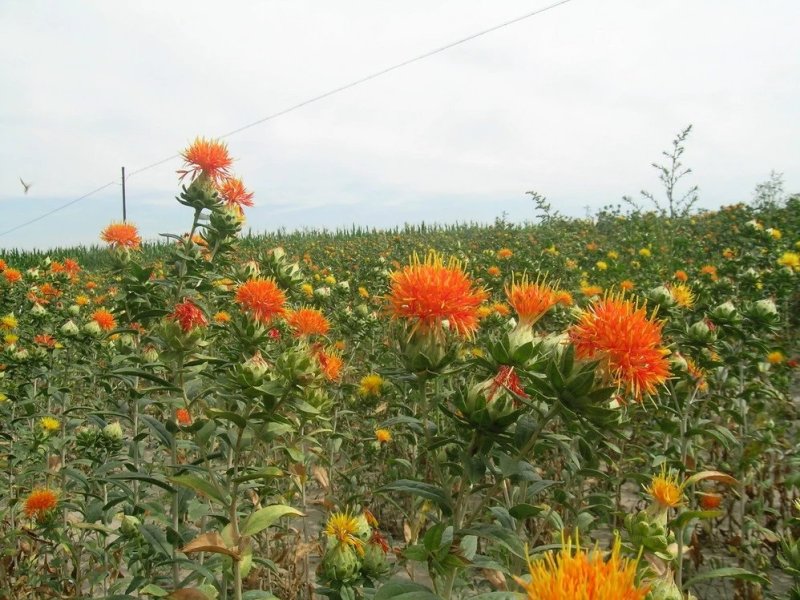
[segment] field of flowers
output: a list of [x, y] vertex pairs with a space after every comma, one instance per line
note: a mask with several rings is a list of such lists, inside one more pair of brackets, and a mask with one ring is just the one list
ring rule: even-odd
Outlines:
[[165, 598], [191, 600], [329, 597], [333, 599], [638, 600], [800, 598], [800, 368], [800, 198], [679, 217], [606, 209], [591, 219], [565, 219], [546, 212], [538, 225], [465, 226], [242, 236], [244, 212], [254, 197], [230, 171], [231, 160], [224, 145], [200, 138], [185, 151], [178, 202], [186, 206], [188, 229], [158, 245], [143, 245], [133, 223], [114, 223], [98, 233], [106, 247], [36, 253], [0, 252], [0, 598]]

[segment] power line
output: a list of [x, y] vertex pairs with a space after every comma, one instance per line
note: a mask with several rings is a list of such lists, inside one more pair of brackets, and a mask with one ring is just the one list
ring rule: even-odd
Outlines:
[[[246, 130], [294, 111], [298, 109], [354, 87], [406, 66], [438, 54], [457, 46], [498, 30], [525, 20], [567, 3], [572, 0], [560, 0], [552, 4], [496, 25], [386, 68], [323, 93], [257, 120], [219, 136], [218, 139], [224, 139]], [[112, 181], [86, 194], [35, 218], [0, 233], [0, 237], [43, 219], [88, 197], [118, 182]], [[126, 179], [180, 157], [180, 154], [175, 154], [131, 172], [127, 175]]]

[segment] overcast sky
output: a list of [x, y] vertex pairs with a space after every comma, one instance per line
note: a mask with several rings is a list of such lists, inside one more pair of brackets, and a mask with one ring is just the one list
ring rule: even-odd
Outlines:
[[[710, 208], [751, 199], [753, 187], [775, 170], [784, 173], [787, 191], [800, 192], [800, 57], [796, 41], [800, 4], [797, 0], [575, 0], [227, 138], [236, 172], [255, 193], [257, 207], [248, 210], [248, 224], [254, 231], [351, 225], [390, 226], [407, 222], [491, 221], [505, 212], [515, 222], [535, 217], [527, 189], [543, 192], [562, 213], [578, 216], [645, 188], [658, 192], [657, 173], [650, 165], [684, 126], [694, 124], [684, 158], [693, 171], [689, 182], [700, 186], [701, 205]], [[554, 0], [460, 0], [220, 1], [54, 2], [50, 0], [2, 0], [0, 12], [0, 232], [36, 217], [119, 177], [122, 164], [130, 172], [180, 152], [196, 135], [217, 136], [377, 70], [547, 5]], [[0, 247], [45, 247], [95, 242], [103, 226], [121, 217], [120, 186], [114, 185], [39, 222], [0, 237]], [[178, 158], [128, 179], [128, 215], [146, 239], [187, 230], [192, 216], [176, 202]], [[26, 196], [18, 177], [33, 184]]]

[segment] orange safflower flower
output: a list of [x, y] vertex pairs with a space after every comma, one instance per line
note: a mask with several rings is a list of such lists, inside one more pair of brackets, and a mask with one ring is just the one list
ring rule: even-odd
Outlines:
[[255, 205], [252, 200], [254, 193], [247, 190], [240, 178], [228, 177], [217, 187], [219, 195], [227, 205], [241, 207], [251, 207]]
[[56, 344], [56, 340], [52, 336], [48, 334], [39, 334], [34, 337], [33, 342], [37, 345], [49, 348], [55, 348]]
[[54, 286], [48, 282], [41, 286], [40, 291], [44, 296], [57, 297], [61, 296], [62, 292], [60, 291]]
[[621, 290], [628, 292], [634, 290], [635, 286], [634, 282], [628, 279], [622, 281], [619, 285]]
[[585, 296], [589, 298], [594, 296], [598, 296], [603, 293], [602, 287], [595, 285], [587, 285], [581, 287], [581, 293]]
[[50, 265], [50, 272], [54, 274], [56, 274], [61, 273], [65, 271], [64, 265], [61, 262], [57, 261], [53, 261]]
[[76, 276], [80, 271], [80, 267], [79, 263], [75, 260], [70, 258], [64, 259], [64, 268], [67, 273], [72, 277]]
[[467, 337], [472, 335], [478, 327], [478, 308], [488, 295], [484, 289], [473, 288], [471, 279], [463, 272], [460, 262], [452, 258], [446, 266], [442, 257], [432, 251], [423, 262], [415, 255], [408, 266], [390, 274], [390, 292], [387, 298], [389, 303], [393, 319], [406, 319], [413, 323], [413, 329], [423, 332], [439, 332], [443, 321], [448, 321], [450, 328], [458, 334]]
[[103, 331], [110, 331], [116, 327], [116, 322], [112, 313], [105, 309], [99, 309], [92, 314], [91, 319], [97, 323]]
[[572, 295], [570, 292], [563, 290], [557, 290], [556, 293], [556, 300], [557, 304], [564, 306], [573, 306], [574, 302]]
[[667, 474], [666, 469], [662, 469], [661, 474], [653, 477], [650, 485], [644, 489], [662, 508], [675, 508], [681, 505], [683, 501], [683, 487], [677, 483], [677, 479], [675, 475], [671, 474]]
[[677, 305], [686, 308], [691, 308], [695, 301], [695, 297], [693, 291], [688, 286], [681, 284], [670, 287], [670, 294]]
[[686, 370], [697, 386], [698, 391], [706, 392], [708, 388], [708, 384], [705, 378], [705, 371], [701, 368], [690, 358], [686, 357], [685, 359], [687, 364]]
[[513, 251], [508, 248], [502, 248], [498, 250], [496, 254], [499, 259], [501, 259], [505, 260], [511, 258], [513, 255]]
[[284, 314], [285, 294], [272, 279], [257, 278], [248, 281], [240, 285], [236, 292], [235, 301], [256, 320], [263, 323], [269, 323], [274, 318]]
[[716, 510], [721, 506], [723, 498], [722, 494], [711, 492], [698, 492], [698, 498], [700, 507], [704, 510]]
[[187, 426], [191, 425], [192, 421], [191, 415], [189, 411], [185, 408], [180, 408], [176, 410], [176, 419], [179, 425], [183, 426]]
[[343, 364], [341, 357], [334, 353], [327, 352], [320, 347], [316, 351], [315, 355], [322, 371], [326, 378], [330, 381], [338, 381], [341, 376], [341, 371]]
[[718, 281], [718, 276], [716, 267], [709, 265], [704, 265], [700, 270], [700, 274], [709, 276], [712, 281]]
[[521, 323], [529, 326], [534, 324], [552, 308], [556, 305], [558, 300], [555, 291], [547, 285], [538, 282], [530, 283], [525, 275], [518, 281], [514, 280], [510, 286], [506, 286], [505, 291], [508, 302], [518, 315]]
[[204, 175], [213, 182], [218, 182], [229, 176], [229, 169], [232, 163], [226, 144], [215, 140], [209, 140], [199, 137], [180, 155], [184, 158], [186, 170], [178, 170], [181, 181], [187, 174], [193, 179], [200, 175]]
[[376, 429], [375, 432], [376, 439], [379, 443], [384, 444], [389, 442], [393, 439], [390, 431], [386, 429]]
[[213, 318], [216, 323], [222, 324], [230, 322], [231, 318], [230, 314], [226, 311], [218, 311]]
[[35, 518], [37, 521], [41, 520], [52, 510], [57, 506], [58, 496], [55, 491], [45, 488], [39, 488], [33, 490], [27, 498], [24, 505], [24, 511], [27, 516]]
[[583, 312], [579, 322], [571, 327], [568, 332], [570, 339], [575, 346], [577, 356], [582, 359], [600, 359], [607, 374], [615, 384], [640, 401], [644, 394], [650, 395], [654, 393], [657, 386], [663, 384], [669, 375], [669, 366], [665, 356], [668, 352], [663, 346], [661, 334], [663, 324], [648, 318], [645, 308], [640, 308], [632, 301], [612, 296], [593, 302], [591, 307]]
[[0, 272], [4, 271], [7, 267], [7, 264], [5, 260], [1, 259], [0, 260]]
[[500, 303], [495, 303], [490, 306], [491, 311], [501, 317], [506, 316], [510, 314], [510, 309], [506, 304]]
[[768, 353], [766, 358], [769, 363], [773, 365], [777, 365], [782, 363], [786, 359], [782, 352], [776, 350]]
[[487, 268], [487, 274], [492, 277], [498, 277], [501, 275], [501, 271], [499, 267], [495, 266], [491, 266]]
[[19, 270], [12, 268], [6, 268], [3, 272], [3, 276], [8, 283], [13, 284], [19, 282], [22, 278], [21, 272]]
[[188, 333], [195, 328], [208, 325], [208, 322], [202, 310], [191, 300], [185, 298], [182, 302], [176, 305], [174, 310], [168, 317], [175, 321], [180, 325], [181, 329], [184, 333]]
[[293, 331], [295, 336], [299, 337], [315, 335], [326, 335], [330, 329], [330, 325], [328, 321], [321, 311], [311, 308], [302, 308], [298, 310], [287, 312], [285, 318], [286, 322]]
[[636, 585], [637, 562], [620, 556], [621, 542], [618, 537], [615, 541], [610, 557], [605, 561], [597, 546], [590, 553], [582, 549], [576, 535], [574, 554], [572, 538], [564, 540], [562, 535], [562, 547], [557, 555], [551, 551], [546, 554], [544, 560], [529, 561], [530, 583], [515, 576], [516, 583], [522, 586], [530, 600], [644, 600], [649, 591], [649, 585]]
[[141, 242], [141, 238], [135, 225], [128, 223], [112, 223], [103, 230], [100, 235], [101, 239], [116, 248], [123, 248], [136, 249], [140, 247]]

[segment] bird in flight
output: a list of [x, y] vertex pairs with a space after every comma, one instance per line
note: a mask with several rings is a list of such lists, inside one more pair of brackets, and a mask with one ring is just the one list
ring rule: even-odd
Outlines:
[[26, 183], [20, 176], [20, 181], [24, 189], [24, 193], [27, 194], [32, 184], [33, 183]]

